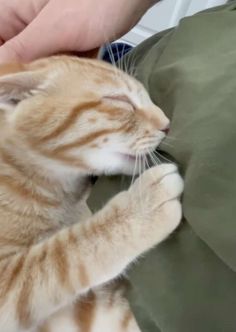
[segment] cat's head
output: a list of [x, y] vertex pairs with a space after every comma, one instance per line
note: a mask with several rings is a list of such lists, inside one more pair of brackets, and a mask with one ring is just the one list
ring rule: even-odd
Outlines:
[[18, 144], [33, 152], [32, 156], [37, 157], [53, 169], [57, 167], [83, 171], [87, 174], [111, 174], [118, 173], [131, 174], [134, 170], [135, 156], [145, 154], [155, 149], [164, 137], [169, 121], [161, 110], [154, 105], [145, 89], [138, 81], [108, 64], [100, 61], [61, 56], [40, 60], [24, 65], [9, 65], [0, 67], [0, 96], [1, 122], [4, 118], [4, 139]]

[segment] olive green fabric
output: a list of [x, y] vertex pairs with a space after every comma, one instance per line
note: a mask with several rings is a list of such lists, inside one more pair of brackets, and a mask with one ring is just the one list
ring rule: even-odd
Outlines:
[[[229, 4], [182, 20], [178, 27], [153, 37], [136, 48], [130, 56], [130, 60], [135, 58], [136, 76], [147, 88], [153, 101], [171, 118], [171, 129], [168, 137], [161, 146], [161, 150], [169, 154], [178, 164], [185, 180], [185, 189], [183, 199], [184, 218], [181, 226], [170, 238], [148, 254], [138, 264], [131, 268], [128, 275], [131, 285], [129, 299], [138, 322], [143, 332], [236, 332], [236, 326], [236, 113], [236, 0]], [[99, 189], [107, 190], [101, 179]]]

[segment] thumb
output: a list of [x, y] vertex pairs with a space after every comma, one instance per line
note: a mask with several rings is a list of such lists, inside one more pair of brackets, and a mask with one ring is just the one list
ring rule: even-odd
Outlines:
[[60, 51], [64, 51], [63, 46], [65, 49], [65, 41], [63, 45], [63, 41], [63, 27], [60, 26], [57, 21], [52, 21], [52, 15], [48, 12], [46, 6], [35, 19], [20, 33], [8, 41], [3, 44], [0, 48], [0, 63], [16, 61], [23, 62], [27, 62], [33, 60], [37, 58], [54, 54]]

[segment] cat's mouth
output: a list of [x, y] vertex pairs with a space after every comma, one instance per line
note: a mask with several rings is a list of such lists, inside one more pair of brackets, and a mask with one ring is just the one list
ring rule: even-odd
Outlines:
[[147, 154], [145, 153], [135, 154], [137, 155], [133, 154], [123, 153], [118, 153], [119, 157], [124, 161], [129, 163], [130, 164], [140, 163], [140, 162], [144, 160], [145, 156], [147, 156]]
[[[130, 176], [138, 174], [142, 171], [145, 166], [145, 163], [146, 153], [140, 153], [136, 155], [135, 153], [128, 153], [126, 151], [122, 152], [113, 152], [114, 159], [112, 161], [112, 162], [115, 168], [114, 174], [120, 173], [125, 174]], [[109, 173], [111, 170], [111, 168], [109, 168]]]
[[123, 153], [119, 153], [120, 157], [128, 161], [130, 161], [134, 162], [137, 158], [137, 156], [135, 155]]

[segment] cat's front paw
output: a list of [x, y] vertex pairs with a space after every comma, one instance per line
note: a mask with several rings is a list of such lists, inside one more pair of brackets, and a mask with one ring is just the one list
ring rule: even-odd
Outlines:
[[130, 212], [133, 216], [133, 220], [134, 236], [137, 241], [136, 245], [140, 247], [141, 252], [148, 249], [164, 240], [167, 236], [173, 232], [180, 222], [182, 213], [181, 205], [179, 200], [183, 189], [183, 181], [179, 174], [176, 166], [172, 164], [162, 164], [148, 170], [141, 175], [129, 189]]

